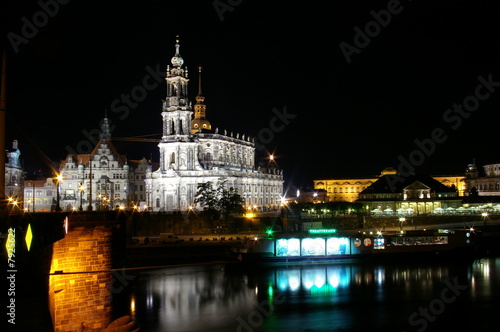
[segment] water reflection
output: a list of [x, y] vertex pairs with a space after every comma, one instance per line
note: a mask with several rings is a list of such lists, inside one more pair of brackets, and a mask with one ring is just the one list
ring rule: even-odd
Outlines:
[[[500, 259], [485, 259], [471, 263], [386, 263], [382, 264], [350, 263], [315, 265], [248, 267], [229, 265], [215, 265], [154, 269], [142, 272], [134, 288], [127, 296], [129, 312], [139, 323], [144, 331], [329, 331], [337, 329], [360, 330], [386, 328], [390, 330], [416, 330], [409, 317], [421, 307], [428, 306], [433, 299], [438, 299], [447, 284], [455, 282], [467, 286], [454, 303], [447, 304], [431, 327], [446, 328], [457, 322], [454, 316], [465, 317], [465, 313], [475, 312], [474, 304], [480, 302], [487, 310], [499, 294]], [[468, 322], [461, 321], [461, 326], [467, 326]], [[471, 327], [477, 327], [477, 322], [471, 323]]]

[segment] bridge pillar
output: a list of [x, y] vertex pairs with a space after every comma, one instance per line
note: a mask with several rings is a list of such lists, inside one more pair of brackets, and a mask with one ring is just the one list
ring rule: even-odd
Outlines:
[[64, 238], [54, 243], [52, 261], [50, 269], [49, 288], [49, 308], [55, 332], [64, 331], [98, 331], [106, 327], [111, 320], [112, 282], [112, 275], [110, 271], [112, 267], [112, 228], [104, 226], [86, 226], [70, 229]]

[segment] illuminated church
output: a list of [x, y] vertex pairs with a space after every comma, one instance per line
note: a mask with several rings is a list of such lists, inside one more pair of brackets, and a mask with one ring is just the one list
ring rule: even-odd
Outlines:
[[180, 54], [180, 47], [178, 39], [175, 45], [175, 54], [171, 60], [171, 66], [167, 66], [166, 77], [166, 97], [163, 102], [162, 113], [163, 132], [159, 147], [160, 156], [159, 169], [147, 171], [145, 182], [148, 205], [152, 211], [185, 211], [195, 206], [194, 202], [198, 184], [211, 181], [215, 184], [223, 177], [227, 182], [227, 186], [236, 188], [243, 199], [246, 207], [263, 211], [278, 208], [283, 191], [283, 172], [274, 167], [257, 166], [255, 162], [255, 144], [254, 139], [244, 135], [229, 133], [225, 130], [221, 133], [218, 128], [212, 129], [212, 125], [206, 118], [206, 107], [201, 90], [201, 67], [199, 67], [199, 78], [198, 93], [194, 107], [188, 96], [188, 69], [183, 67], [184, 61]]

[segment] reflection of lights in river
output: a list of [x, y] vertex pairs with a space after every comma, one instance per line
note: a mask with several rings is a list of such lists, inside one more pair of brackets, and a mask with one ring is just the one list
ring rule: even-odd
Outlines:
[[130, 308], [131, 318], [134, 319], [135, 319], [135, 312], [136, 314], [135, 307], [135, 298], [132, 294], [130, 304]]
[[339, 285], [339, 279], [337, 275], [334, 275], [330, 277], [329, 282], [329, 283], [332, 287], [337, 288]]
[[381, 286], [383, 284], [385, 279], [385, 275], [384, 271], [382, 267], [378, 267], [376, 270], [376, 278], [375, 278], [378, 285]]
[[289, 280], [290, 289], [293, 291], [298, 290], [300, 286], [299, 278], [293, 277], [292, 276]]
[[314, 285], [319, 288], [323, 286], [325, 283], [325, 279], [321, 276], [317, 276], [315, 281]]
[[153, 307], [153, 297], [151, 293], [148, 293], [146, 300], [146, 306], [148, 310], [152, 309]]

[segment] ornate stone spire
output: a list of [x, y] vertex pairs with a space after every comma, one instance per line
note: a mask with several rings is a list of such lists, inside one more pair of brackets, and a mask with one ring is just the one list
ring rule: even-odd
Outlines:
[[105, 140], [109, 139], [111, 136], [111, 131], [109, 123], [107, 116], [107, 112], [106, 111], [105, 116], [101, 125], [101, 138]]
[[184, 62], [184, 61], [180, 55], [180, 50], [179, 52], [180, 46], [179, 41], [179, 37], [177, 34], [176, 38], [176, 42], [175, 47], [176, 51], [174, 56], [172, 57], [171, 61], [172, 65], [176, 68], [181, 68]]
[[206, 106], [204, 103], [205, 98], [202, 95], [201, 81], [201, 77], [202, 67], [200, 66], [198, 67], [199, 73], [199, 79], [198, 94], [195, 99], [196, 99], [196, 103], [194, 106], [194, 118], [191, 123], [191, 133], [195, 133], [199, 132], [203, 130], [211, 130], [211, 126], [210, 122], [206, 118]]

